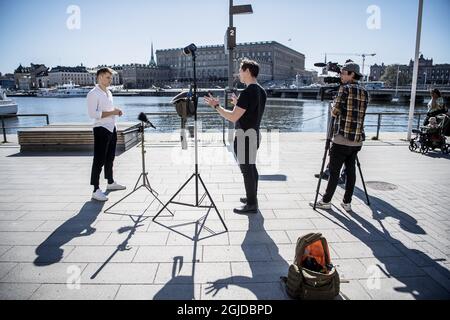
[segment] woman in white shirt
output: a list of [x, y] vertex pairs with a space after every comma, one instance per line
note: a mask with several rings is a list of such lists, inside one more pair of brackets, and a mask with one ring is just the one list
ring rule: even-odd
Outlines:
[[431, 99], [429, 103], [428, 104], [427, 116], [424, 121], [424, 126], [427, 126], [431, 117], [435, 117], [440, 114], [446, 113], [446, 110], [444, 105], [444, 101], [439, 90], [438, 89], [434, 89], [430, 91], [431, 95]]

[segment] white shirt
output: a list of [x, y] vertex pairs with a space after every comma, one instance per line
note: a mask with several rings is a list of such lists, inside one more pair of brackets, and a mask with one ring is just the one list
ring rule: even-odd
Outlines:
[[93, 127], [103, 127], [110, 131], [110, 132], [114, 132], [114, 128], [116, 127], [116, 116], [111, 116], [102, 118], [102, 113], [107, 112], [114, 111], [113, 101], [113, 97], [111, 92], [108, 89], [107, 92], [103, 91], [97, 84], [95, 88], [90, 91], [87, 96], [88, 113], [90, 118], [95, 120]]
[[432, 99], [428, 104], [428, 112], [432, 112], [437, 111], [443, 109], [444, 109], [444, 101], [442, 97], [439, 98], [435, 100]]

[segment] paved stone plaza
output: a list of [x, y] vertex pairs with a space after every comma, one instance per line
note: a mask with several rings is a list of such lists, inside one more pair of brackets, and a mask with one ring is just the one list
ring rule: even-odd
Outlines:
[[[155, 223], [152, 219], [159, 207], [151, 194], [143, 189], [107, 213], [103, 211], [132, 189], [141, 171], [141, 153], [138, 147], [118, 156], [115, 163], [115, 180], [128, 186], [128, 191], [109, 193], [110, 201], [103, 205], [89, 200], [92, 192], [89, 182], [92, 159], [89, 154], [20, 154], [18, 146], [13, 143], [0, 146], [0, 299], [288, 299], [279, 280], [286, 273], [293, 258], [297, 237], [313, 231], [323, 233], [328, 239], [334, 264], [338, 265], [342, 280], [340, 299], [450, 299], [450, 209], [450, 157], [438, 154], [424, 155], [410, 152], [400, 134], [382, 134], [383, 141], [368, 141], [360, 155], [363, 171], [372, 205], [367, 207], [360, 179], [358, 179], [353, 214], [344, 213], [339, 206], [343, 192], [338, 188], [332, 211], [313, 211], [307, 203], [314, 198], [317, 180], [313, 176], [319, 171], [324, 149], [324, 134], [284, 133], [262, 146], [260, 173], [261, 177], [259, 197], [261, 214], [253, 216], [239, 216], [232, 213], [243, 193], [242, 177], [228, 150], [217, 141], [201, 147], [201, 174], [230, 231], [226, 234], [216, 212], [210, 211], [198, 240], [195, 235], [208, 210], [170, 205], [174, 218], [166, 210]], [[193, 172], [193, 148], [183, 152], [172, 135], [147, 134], [147, 164], [151, 183], [163, 202], [167, 201]], [[193, 202], [195, 192], [192, 184], [176, 200]]]

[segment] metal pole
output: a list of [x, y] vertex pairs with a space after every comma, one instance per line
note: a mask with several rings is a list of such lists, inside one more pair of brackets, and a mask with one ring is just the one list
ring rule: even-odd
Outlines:
[[408, 142], [411, 138], [412, 134], [412, 125], [414, 118], [414, 111], [416, 98], [417, 86], [418, 75], [419, 63], [419, 56], [421, 37], [422, 22], [423, 8], [423, 0], [419, 0], [418, 16], [417, 29], [416, 39], [415, 60], [413, 72], [413, 79], [411, 92], [410, 107], [408, 123], [408, 127], [407, 138]]
[[193, 65], [193, 78], [194, 82], [193, 89], [194, 87], [193, 93], [195, 114], [193, 115], [195, 116], [194, 131], [195, 143], [194, 141], [195, 147], [195, 179], [196, 199], [196, 204], [197, 208], [199, 205], [198, 182], [199, 175], [198, 168], [198, 134], [197, 119], [198, 121], [197, 112], [198, 105], [197, 90], [197, 86], [196, 63], [196, 53], [194, 52], [192, 53]]
[[379, 140], [379, 136], [381, 124], [381, 120], [382, 114], [378, 114], [377, 132], [376, 139]]
[[141, 156], [143, 172], [142, 173], [143, 185], [146, 186], [146, 181], [145, 177], [146, 177], [145, 158], [145, 152], [146, 154], [144, 143], [145, 145], [145, 126], [144, 122], [141, 122]]
[[1, 117], [2, 127], [4, 139], [3, 143], [7, 143], [6, 131], [4, 119], [4, 118], [3, 114]]
[[395, 97], [398, 98], [398, 91], [399, 75], [400, 71], [399, 70], [399, 66], [401, 65], [398, 65], [397, 75], [396, 82], [396, 86]]
[[[234, 61], [233, 53], [234, 49], [229, 49], [228, 54], [229, 54], [228, 67], [228, 84], [229, 90], [231, 90], [233, 86], [233, 73]], [[233, 0], [229, 0], [229, 27], [232, 28], [233, 26], [233, 15], [232, 10], [233, 4]], [[226, 106], [228, 106], [228, 101], [227, 99]]]
[[365, 76], [364, 72], [365, 64], [365, 56], [363, 53], [362, 58], [363, 58], [362, 71], [363, 78], [362, 80], [363, 86], [365, 82]]
[[[234, 49], [232, 48], [228, 50], [229, 59], [228, 60], [228, 89], [229, 87], [228, 93], [225, 94], [225, 105], [227, 109], [232, 109], [230, 108], [229, 107], [229, 102], [228, 95], [229, 93], [231, 97], [233, 86], [233, 82], [234, 76], [233, 78], [234, 70]], [[233, 26], [233, 14], [232, 10], [233, 6], [233, 0], [229, 0], [229, 27], [232, 28]], [[234, 137], [234, 133], [233, 131], [234, 127], [230, 121], [228, 124], [229, 131], [228, 135], [228, 139], [231, 146]], [[228, 38], [228, 33], [227, 36]]]

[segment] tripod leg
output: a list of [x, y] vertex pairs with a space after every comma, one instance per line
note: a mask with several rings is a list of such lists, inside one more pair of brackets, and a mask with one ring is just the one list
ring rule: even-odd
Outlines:
[[179, 189], [172, 197], [164, 206], [157, 214], [152, 220], [155, 221], [155, 220], [166, 208], [176, 197], [189, 182], [194, 178], [195, 174], [193, 174]]
[[[163, 207], [164, 205], [164, 203], [158, 198], [159, 197], [155, 195], [153, 190], [150, 187], [146, 186], [147, 189], [154, 197]], [[170, 209], [166, 208], [173, 217], [174, 215], [171, 211]]]
[[133, 190], [137, 190], [137, 187], [139, 183], [141, 178], [143, 175], [142, 173], [141, 173], [137, 181]]
[[145, 177], [146, 185], [151, 193], [155, 195], [155, 196], [159, 196], [159, 193], [152, 189], [148, 178], [148, 174], [146, 174]]
[[136, 188], [128, 194], [114, 204], [108, 208], [104, 210], [105, 213], [120, 203], [127, 198], [133, 194], [141, 188], [143, 187], [142, 185], [137, 188]]
[[224, 221], [217, 208], [217, 207], [214, 202], [200, 175], [198, 175], [198, 177], [206, 193], [214, 208], [226, 231], [228, 232], [228, 229]]
[[326, 160], [328, 152], [329, 146], [328, 141], [327, 143], [323, 158], [319, 179], [316, 191], [315, 199], [313, 209], [316, 210], [316, 206], [320, 190], [321, 183], [323, 176], [325, 165]]
[[359, 171], [362, 182], [366, 197], [367, 201], [367, 205], [370, 206], [370, 202], [368, 193], [366, 187], [364, 179], [362, 172], [361, 165], [358, 157], [356, 157], [357, 163], [357, 164]]

